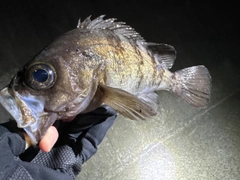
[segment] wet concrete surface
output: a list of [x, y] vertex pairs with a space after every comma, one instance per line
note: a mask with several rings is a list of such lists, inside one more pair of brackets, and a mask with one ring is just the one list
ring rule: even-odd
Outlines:
[[[158, 116], [146, 121], [132, 121], [125, 119], [120, 115], [99, 147], [97, 154], [84, 164], [83, 169], [77, 179], [102, 180], [109, 179], [114, 180], [177, 179], [201, 179], [205, 180], [226, 179], [240, 179], [240, 106], [239, 39], [237, 20], [237, 10], [235, 5], [227, 4], [194, 2], [187, 0], [180, 3], [173, 1], [137, 1], [133, 0], [125, 1], [90, 1], [22, 1], [21, 5], [10, 1], [0, 4], [0, 89], [9, 83], [14, 73], [56, 37], [65, 32], [76, 27], [79, 17], [83, 19], [92, 14], [93, 18], [106, 13], [108, 18], [115, 17], [135, 28], [147, 41], [171, 44], [176, 48], [178, 55], [172, 71], [195, 65], [203, 64], [209, 69], [213, 81], [211, 102], [207, 108], [202, 110], [196, 109], [186, 104], [178, 97], [168, 92], [159, 92], [160, 103]], [[7, 121], [9, 117], [8, 113], [0, 106], [0, 113], [1, 121]]]

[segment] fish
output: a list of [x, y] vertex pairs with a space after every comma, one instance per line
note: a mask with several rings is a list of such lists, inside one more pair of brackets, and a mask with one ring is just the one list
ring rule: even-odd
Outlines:
[[162, 43], [147, 42], [143, 37], [130, 26], [123, 22], [118, 21], [114, 18], [104, 19], [105, 15], [102, 15], [92, 20], [90, 15], [83, 21], [79, 20], [76, 28], [67, 32], [54, 40], [38, 54], [23, 66], [14, 76], [10, 83], [0, 91], [0, 102], [5, 109], [11, 114], [17, 123], [18, 127], [24, 129], [31, 139], [32, 144], [37, 144], [44, 135], [49, 127], [57, 120], [70, 121], [79, 114], [89, 112], [103, 105], [109, 106], [125, 117], [133, 120], [142, 119], [140, 120], [148, 119], [157, 115], [157, 110], [160, 103], [157, 92], [161, 90], [166, 90], [176, 94], [189, 104], [197, 108], [206, 108], [210, 100], [211, 92], [211, 77], [207, 68], [203, 65], [199, 65], [182, 69], [175, 72], [169, 70], [173, 66], [177, 53], [174, 47], [170, 45]]

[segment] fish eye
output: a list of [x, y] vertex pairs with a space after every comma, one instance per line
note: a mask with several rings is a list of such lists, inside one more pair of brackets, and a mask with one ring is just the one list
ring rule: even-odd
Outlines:
[[56, 78], [56, 74], [55, 69], [50, 65], [41, 63], [39, 64], [34, 64], [29, 66], [25, 74], [25, 78], [26, 82], [32, 89], [37, 90], [42, 90], [47, 89], [53, 86], [55, 82]]

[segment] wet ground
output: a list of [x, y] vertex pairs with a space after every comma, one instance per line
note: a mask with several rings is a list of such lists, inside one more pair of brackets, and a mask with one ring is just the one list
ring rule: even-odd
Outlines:
[[[160, 103], [158, 116], [146, 121], [131, 121], [119, 116], [115, 123], [100, 146], [97, 154], [85, 164], [78, 179], [100, 180], [119, 180], [174, 179], [178, 180], [195, 179], [211, 180], [220, 179], [240, 180], [240, 86], [239, 59], [240, 55], [239, 46], [240, 41], [237, 17], [237, 6], [231, 4], [205, 3], [186, 0], [181, 3], [164, 1], [139, 1], [135, 0], [109, 1], [83, 1], [67, 1], [67, 3], [56, 1], [21, 1], [20, 6], [10, 1], [0, 4], [0, 88], [4, 87], [11, 79], [14, 73], [51, 41], [59, 35], [71, 29], [75, 28], [79, 17], [83, 19], [92, 14], [94, 18], [105, 13], [109, 18], [114, 17], [126, 22], [133, 27], [148, 41], [165, 43], [173, 45], [179, 53], [172, 71], [190, 66], [204, 64], [209, 70], [213, 80], [211, 101], [207, 109], [199, 110], [189, 106], [176, 96], [167, 92], [159, 92]], [[6, 121], [10, 115], [0, 106], [0, 113], [1, 121]]]

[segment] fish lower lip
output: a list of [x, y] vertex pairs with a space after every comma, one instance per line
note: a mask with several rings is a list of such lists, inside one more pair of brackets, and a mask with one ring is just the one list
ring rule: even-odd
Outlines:
[[22, 96], [17, 93], [14, 94], [14, 96], [10, 93], [10, 89], [7, 87], [0, 91], [0, 102], [3, 106], [13, 117], [17, 123], [17, 124], [19, 128], [23, 128], [32, 140], [32, 144], [37, 144], [43, 136], [49, 127], [54, 123], [57, 118], [57, 114], [53, 112], [44, 112], [44, 103], [40, 100], [33, 96]]
[[0, 92], [0, 102], [5, 109], [11, 114], [16, 121], [19, 121], [20, 117], [19, 107], [18, 109], [17, 104], [14, 98], [9, 92], [8, 88], [7, 87], [3, 89]]

